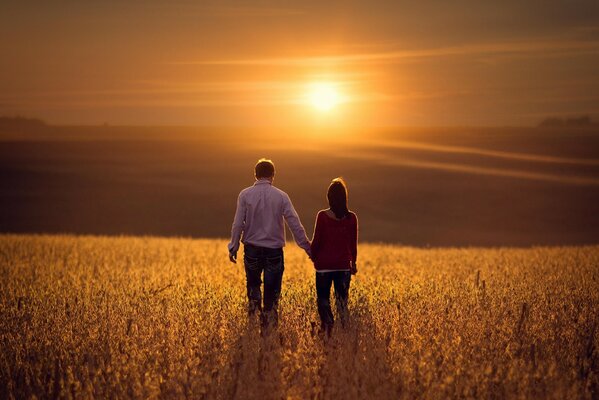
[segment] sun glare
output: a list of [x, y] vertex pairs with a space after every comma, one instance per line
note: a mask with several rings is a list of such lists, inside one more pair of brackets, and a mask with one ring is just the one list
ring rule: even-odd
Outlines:
[[335, 84], [329, 83], [315, 83], [310, 86], [309, 97], [309, 103], [315, 108], [321, 111], [328, 111], [334, 108], [343, 100]]

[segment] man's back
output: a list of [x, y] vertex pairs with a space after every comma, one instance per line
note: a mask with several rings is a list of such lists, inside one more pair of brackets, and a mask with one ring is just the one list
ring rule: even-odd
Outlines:
[[230, 252], [237, 252], [239, 245], [239, 240], [243, 231], [242, 243], [251, 245], [270, 248], [282, 248], [285, 244], [284, 218], [286, 220], [298, 245], [305, 250], [309, 249], [309, 244], [305, 231], [287, 194], [274, 186], [268, 179], [259, 179], [252, 186], [242, 190], [238, 198], [237, 209], [232, 229], [232, 240], [229, 246]]
[[[251, 244], [258, 246], [272, 248], [283, 247], [285, 241], [283, 219], [283, 209], [285, 193], [273, 186], [268, 181], [260, 180], [256, 182], [256, 184], [243, 190], [240, 195], [245, 207], [245, 222], [243, 240], [244, 243]], [[281, 234], [283, 235], [281, 243]]]

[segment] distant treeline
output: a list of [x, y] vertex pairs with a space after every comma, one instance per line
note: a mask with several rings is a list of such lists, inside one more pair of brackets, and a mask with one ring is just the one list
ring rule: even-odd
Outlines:
[[45, 129], [47, 125], [43, 120], [34, 118], [29, 118], [18, 116], [11, 117], [1, 116], [0, 119], [0, 131], [28, 131], [28, 132]]
[[[31, 118], [19, 116], [0, 116], [0, 132], [14, 131], [21, 132], [34, 132], [46, 129], [48, 126], [46, 122], [37, 118]], [[565, 118], [559, 117], [549, 117], [545, 119], [538, 124], [538, 127], [591, 127], [599, 125], [587, 115], [576, 117], [569, 117]]]
[[539, 127], [590, 127], [596, 125], [591, 119], [590, 117], [585, 115], [585, 116], [565, 118], [555, 117], [550, 117], [543, 120], [539, 125]]

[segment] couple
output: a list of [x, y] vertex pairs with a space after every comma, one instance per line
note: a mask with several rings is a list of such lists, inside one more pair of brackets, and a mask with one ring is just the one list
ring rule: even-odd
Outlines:
[[[327, 196], [330, 208], [318, 212], [312, 243], [310, 242], [288, 195], [272, 185], [275, 174], [275, 168], [272, 160], [260, 159], [255, 166], [255, 184], [241, 191], [238, 198], [236, 211], [232, 227], [231, 240], [228, 246], [230, 262], [236, 263], [240, 239], [244, 245], [244, 260], [250, 316], [261, 310], [263, 327], [267, 327], [272, 323], [277, 324], [277, 309], [284, 267], [284, 259], [283, 248], [285, 244], [284, 220], [289, 227], [297, 244], [304, 249], [313, 262], [316, 270], [316, 282], [317, 304], [323, 331], [330, 335], [334, 320], [330, 304], [330, 287], [334, 284], [337, 309], [344, 326], [348, 316], [347, 303], [351, 274], [356, 274], [357, 240], [357, 216], [347, 208], [347, 189], [342, 179], [334, 179], [328, 189]], [[264, 298], [262, 307], [261, 278], [264, 270]]]

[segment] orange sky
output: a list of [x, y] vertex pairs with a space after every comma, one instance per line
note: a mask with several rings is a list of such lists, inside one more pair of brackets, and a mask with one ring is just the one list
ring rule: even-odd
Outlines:
[[[547, 116], [599, 115], [599, 2], [593, 0], [526, 2], [439, 1], [419, 2], [386, 1], [338, 2], [303, 1], [217, 2], [201, 1], [62, 1], [54, 2], [23, 1], [0, 5], [0, 115], [23, 115], [43, 118], [53, 123], [84, 124], [110, 123], [117, 124], [227, 125], [252, 126], [296, 124], [306, 122], [378, 126], [401, 125], [533, 125]], [[303, 101], [311, 81], [334, 81], [348, 100], [328, 113], [319, 113]]]

